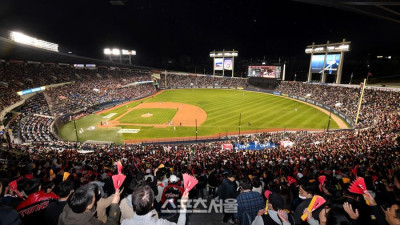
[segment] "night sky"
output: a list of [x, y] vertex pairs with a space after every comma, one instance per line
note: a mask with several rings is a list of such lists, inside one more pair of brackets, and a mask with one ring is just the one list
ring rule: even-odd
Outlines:
[[106, 0], [70, 0], [66, 1], [44, 0], [0, 0], [0, 28], [20, 31], [32, 36], [59, 44], [63, 50], [79, 55], [100, 58], [104, 57], [102, 52], [104, 47], [117, 47], [137, 50], [137, 61], [145, 64], [146, 60], [152, 60], [185, 55], [194, 58], [207, 58], [211, 50], [233, 49], [238, 50], [240, 58], [250, 58], [307, 57], [304, 52], [305, 47], [313, 42], [324, 43], [328, 40], [335, 42], [345, 39], [352, 41], [352, 50], [351, 57], [361, 57], [368, 54], [400, 55], [400, 24], [376, 18], [327, 7], [284, 0], [275, 1], [247, 0], [193, 0], [189, 1], [175, 0], [130, 0], [123, 6], [113, 6]]

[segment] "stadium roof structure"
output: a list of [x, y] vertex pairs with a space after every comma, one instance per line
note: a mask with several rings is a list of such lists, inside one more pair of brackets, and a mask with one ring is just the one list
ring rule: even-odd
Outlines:
[[0, 36], [0, 59], [7, 60], [35, 61], [41, 62], [54, 63], [79, 64], [95, 64], [100, 66], [121, 67], [125, 68], [138, 69], [151, 70], [156, 68], [125, 64], [103, 60], [73, 55], [65, 53], [51, 51], [30, 46], [14, 42], [9, 39]]
[[370, 16], [372, 16], [387, 20], [398, 23], [400, 23], [400, 0], [386, 0], [388, 1], [370, 0], [359, 1], [351, 0], [293, 0], [293, 1], [306, 3], [319, 5], [336, 8]]

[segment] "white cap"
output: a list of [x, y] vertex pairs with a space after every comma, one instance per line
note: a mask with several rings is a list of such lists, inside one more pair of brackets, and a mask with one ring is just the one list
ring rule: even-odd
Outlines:
[[150, 168], [149, 170], [148, 168], [146, 171], [146, 174], [150, 174], [151, 172]]
[[178, 182], [178, 177], [176, 175], [172, 175], [169, 177], [169, 181], [172, 183], [174, 183]]

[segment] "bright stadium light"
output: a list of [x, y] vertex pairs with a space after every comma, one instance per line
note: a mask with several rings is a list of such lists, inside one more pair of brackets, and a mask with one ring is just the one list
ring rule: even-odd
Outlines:
[[136, 55], [136, 51], [134, 50], [130, 50], [115, 48], [105, 48], [104, 50], [104, 54], [108, 56], [109, 56], [110, 61], [114, 61], [113, 60], [114, 57], [111, 56], [119, 56], [119, 61], [122, 63], [123, 60], [126, 60], [126, 57], [124, 56], [128, 56], [129, 60], [129, 63], [132, 64], [132, 60], [131, 57], [132, 55]]
[[29, 43], [33, 42], [32, 38], [28, 36], [18, 32], [11, 32], [11, 39], [15, 41], [16, 42], [24, 44], [31, 44]]
[[304, 51], [307, 53], [312, 53], [313, 51], [313, 49], [312, 48], [308, 48]]
[[122, 53], [122, 55], [136, 55], [136, 51], [134, 50], [124, 50], [123, 48]]
[[9, 37], [11, 40], [16, 42], [19, 43], [31, 46], [38, 48], [46, 49], [47, 50], [54, 51], [58, 52], [58, 44], [53, 43], [37, 39], [24, 34], [20, 32], [18, 32], [12, 31], [11, 33], [10, 31]]
[[121, 53], [120, 54], [120, 49], [115, 48], [113, 49], [112, 50], [112, 54], [115, 55], [120, 55]]
[[122, 53], [122, 55], [130, 55], [131, 54], [129, 50], [124, 50], [123, 48]]
[[105, 48], [104, 50], [104, 54], [107, 55], [111, 55], [112, 53], [110, 48]]

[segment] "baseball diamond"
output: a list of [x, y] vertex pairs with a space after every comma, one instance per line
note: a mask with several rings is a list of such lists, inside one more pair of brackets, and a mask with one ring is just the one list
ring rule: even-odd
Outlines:
[[[84, 132], [79, 135], [79, 141], [94, 140], [105, 140], [117, 143], [132, 143], [147, 140], [167, 140], [171, 138], [194, 137], [197, 123], [198, 137], [225, 136], [239, 133], [239, 121], [242, 134], [263, 131], [298, 130], [326, 130], [330, 112], [316, 106], [288, 98], [262, 93], [238, 90], [194, 89], [181, 89], [177, 90], [165, 90], [144, 99], [130, 102], [87, 116], [76, 121], [77, 129], [83, 128]], [[62, 127], [59, 132], [60, 137], [66, 140], [76, 140], [73, 130], [73, 123], [69, 122]], [[334, 129], [341, 129], [348, 128], [347, 124], [334, 114], [329, 128]], [[139, 129], [139, 132], [117, 132], [121, 129]], [[89, 131], [85, 129], [90, 126], [96, 126], [96, 129]], [[141, 116], [146, 114], [153, 115], [146, 117]], [[114, 115], [108, 119], [107, 115]]]

